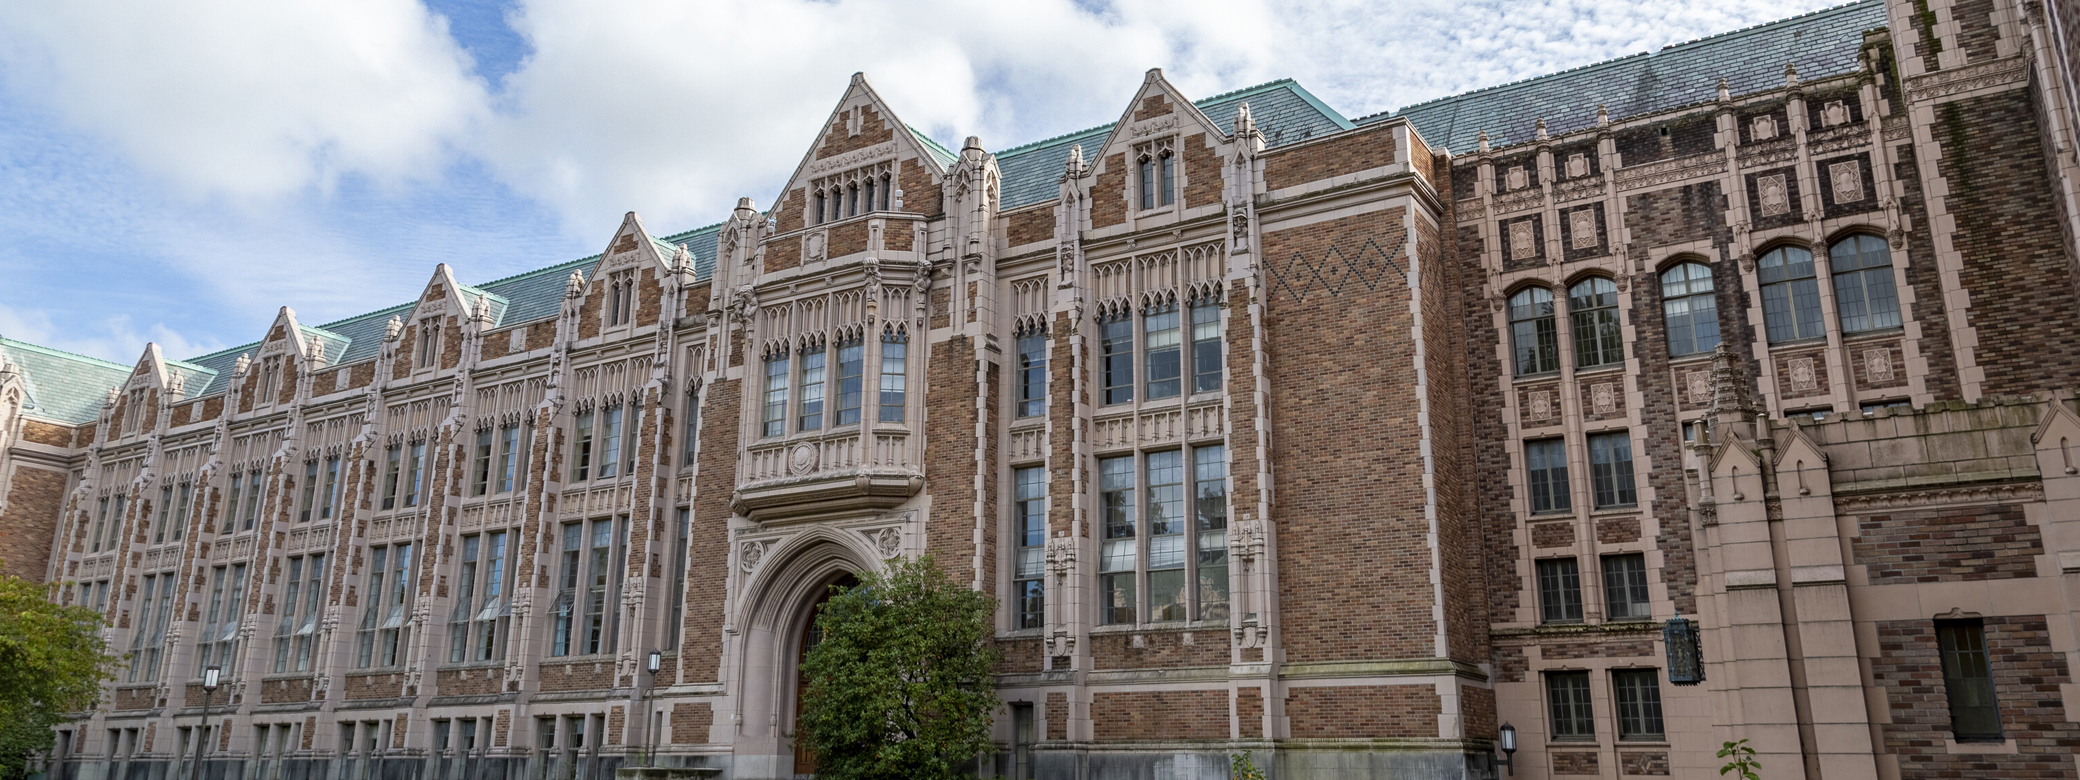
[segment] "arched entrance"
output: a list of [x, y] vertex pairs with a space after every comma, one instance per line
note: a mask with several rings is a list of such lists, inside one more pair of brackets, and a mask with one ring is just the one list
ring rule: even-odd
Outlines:
[[795, 648], [795, 664], [796, 672], [792, 696], [792, 706], [796, 723], [789, 731], [797, 737], [793, 747], [795, 775], [814, 774], [816, 766], [814, 753], [800, 741], [800, 722], [802, 696], [809, 682], [806, 670], [807, 653], [821, 641], [822, 635], [815, 622], [824, 604], [828, 602], [837, 588], [857, 586], [860, 582], [854, 574], [846, 573], [827, 584], [804, 614], [796, 633], [799, 638]]

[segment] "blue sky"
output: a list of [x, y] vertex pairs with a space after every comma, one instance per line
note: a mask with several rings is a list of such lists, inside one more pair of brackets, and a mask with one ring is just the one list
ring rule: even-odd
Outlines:
[[1290, 76], [1350, 117], [1559, 70], [1827, 7], [1812, 0], [1679, 4], [1616, 0], [1405, 0], [1396, 4], [1243, 0], [1023, 0], [1017, 3], [880, 0], [717, 2], [706, 0], [371, 0], [329, 4], [266, 0], [16, 0], [0, 5], [0, 334], [129, 364], [150, 340], [180, 358], [255, 340], [282, 305], [314, 324], [407, 301], [443, 261], [465, 282], [490, 280], [597, 252], [627, 210], [639, 211], [654, 234], [718, 222], [740, 195], [766, 207], [855, 71], [863, 71], [903, 119], [948, 144], [974, 134], [995, 150], [1111, 121], [1152, 65], [1190, 94], [1207, 95]]

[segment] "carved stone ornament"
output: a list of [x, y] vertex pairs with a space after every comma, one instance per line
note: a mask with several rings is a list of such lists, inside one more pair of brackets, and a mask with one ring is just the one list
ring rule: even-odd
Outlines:
[[1810, 357], [1796, 357], [1787, 361], [1788, 372], [1791, 390], [1800, 392], [1817, 390], [1818, 384], [1814, 359]]
[[1687, 371], [1684, 377], [1689, 403], [1693, 405], [1702, 405], [1708, 403], [1711, 398], [1711, 375], [1709, 371], [1703, 370]]
[[1231, 554], [1241, 563], [1244, 572], [1250, 571], [1253, 565], [1263, 554], [1266, 546], [1264, 525], [1262, 520], [1246, 517], [1234, 525], [1231, 543]]
[[1046, 640], [1046, 649], [1049, 656], [1061, 657], [1073, 655], [1075, 650], [1076, 641], [1074, 636], [1063, 630], [1057, 629]]
[[1588, 175], [1589, 167], [1586, 155], [1582, 153], [1570, 154], [1565, 165], [1566, 174], [1570, 178], [1580, 178]]
[[740, 566], [742, 571], [748, 574], [754, 572], [762, 561], [765, 545], [760, 542], [743, 542], [740, 548]]
[[1507, 172], [1505, 190], [1512, 191], [1528, 187], [1528, 176], [1522, 165], [1510, 167]]
[[1615, 384], [1607, 382], [1591, 385], [1592, 412], [1599, 415], [1614, 414], [1617, 410], [1617, 393]]
[[1829, 177], [1835, 202], [1839, 204], [1860, 202], [1866, 199], [1860, 162], [1854, 160], [1832, 163], [1828, 168]]
[[1527, 393], [1526, 418], [1531, 421], [1544, 421], [1552, 419], [1553, 415], [1551, 392], [1547, 390], [1532, 390]]
[[1230, 220], [1232, 235], [1231, 249], [1233, 253], [1240, 253], [1248, 251], [1249, 241], [1249, 217], [1244, 211], [1237, 209], [1231, 212]]
[[1836, 100], [1827, 103], [1821, 113], [1823, 127], [1831, 127], [1847, 123], [1851, 117], [1844, 101]]
[[1891, 382], [1894, 378], [1894, 371], [1890, 348], [1886, 347], [1864, 350], [1865, 373], [1869, 381], [1874, 383]]
[[1774, 139], [1777, 135], [1777, 123], [1772, 115], [1763, 115], [1754, 118], [1751, 124], [1751, 140], [1756, 142]]
[[796, 475], [807, 474], [815, 469], [817, 457], [816, 447], [807, 443], [799, 443], [790, 451], [788, 463], [790, 471]]
[[1510, 257], [1514, 260], [1528, 259], [1536, 255], [1534, 230], [1532, 220], [1526, 219], [1513, 222], [1509, 225], [1509, 239]]
[[1790, 207], [1786, 175], [1781, 173], [1757, 178], [1756, 182], [1760, 211], [1763, 216], [1773, 216], [1789, 213]]
[[1045, 554], [1045, 565], [1047, 570], [1059, 582], [1065, 579], [1073, 568], [1076, 557], [1076, 547], [1074, 539], [1065, 536], [1048, 539]]
[[818, 231], [809, 234], [804, 241], [804, 256], [810, 260], [822, 260], [825, 256], [827, 238], [824, 232]]
[[902, 552], [902, 531], [897, 528], [886, 528], [879, 531], [874, 537], [876, 551], [884, 560], [895, 558]]
[[1568, 213], [1572, 249], [1589, 249], [1599, 246], [1594, 208], [1584, 208]]

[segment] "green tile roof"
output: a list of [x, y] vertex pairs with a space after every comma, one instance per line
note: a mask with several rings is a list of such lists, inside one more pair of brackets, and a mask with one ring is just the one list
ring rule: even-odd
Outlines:
[[0, 337], [0, 356], [21, 367], [29, 390], [26, 412], [33, 416], [74, 425], [94, 422], [98, 417], [109, 390], [121, 385], [130, 375], [132, 367]]
[[1594, 126], [1597, 106], [1605, 105], [1614, 121], [1713, 100], [1719, 78], [1725, 78], [1733, 95], [1745, 94], [1783, 86], [1785, 64], [1793, 64], [1803, 80], [1855, 72], [1864, 31], [1888, 25], [1883, 0], [1864, 0], [1761, 25], [1669, 46], [1662, 49], [1401, 108], [1395, 112], [1360, 118], [1362, 124], [1395, 116], [1410, 119], [1426, 142], [1464, 154], [1476, 150], [1478, 134], [1486, 130], [1494, 147], [1533, 140], [1537, 120], [1543, 117], [1554, 135]]

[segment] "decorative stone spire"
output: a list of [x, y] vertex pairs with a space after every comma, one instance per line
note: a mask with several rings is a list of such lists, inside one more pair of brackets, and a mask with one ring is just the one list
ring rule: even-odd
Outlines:
[[1716, 99], [1720, 102], [1726, 102], [1730, 101], [1730, 89], [1727, 80], [1722, 77], [1717, 80], [1716, 95]]
[[1596, 123], [1598, 127], [1608, 127], [1610, 120], [1610, 115], [1605, 105], [1599, 104], [1597, 108]]
[[120, 397], [120, 390], [119, 386], [112, 386], [107, 390], [103, 406], [112, 408], [116, 405]]
[[1750, 395], [1748, 378], [1734, 350], [1723, 341], [1715, 348], [1711, 365], [1712, 399], [1708, 412], [1716, 417], [1729, 414], [1744, 415], [1753, 412], [1756, 408]]
[[1491, 149], [1489, 136], [1484, 130], [1480, 130], [1477, 139], [1477, 151], [1483, 153], [1489, 152]]
[[584, 275], [582, 270], [574, 270], [567, 280], [566, 290], [565, 294], [567, 298], [577, 298], [582, 295], [584, 282]]
[[1785, 85], [1788, 87], [1796, 87], [1800, 85], [1799, 77], [1795, 68], [1794, 64], [1787, 62], [1784, 72], [1785, 78]]
[[[233, 371], [234, 377], [242, 377], [246, 375], [250, 368], [252, 361], [250, 353], [241, 353], [234, 364]], [[391, 338], [396, 337], [394, 328], [391, 333]], [[394, 325], [397, 321], [394, 316], [391, 321]]]
[[1248, 102], [1243, 102], [1238, 107], [1233, 127], [1234, 134], [1239, 138], [1254, 134], [1256, 129]]
[[1537, 119], [1535, 126], [1535, 137], [1537, 141], [1545, 141], [1549, 139], [1548, 129], [1545, 121], [1542, 117]]
[[1072, 178], [1079, 177], [1084, 173], [1085, 163], [1081, 146], [1075, 144], [1071, 149], [1065, 168], [1065, 175]]
[[312, 368], [318, 368], [326, 365], [326, 349], [322, 339], [313, 338], [309, 343], [306, 349], [306, 359]]

